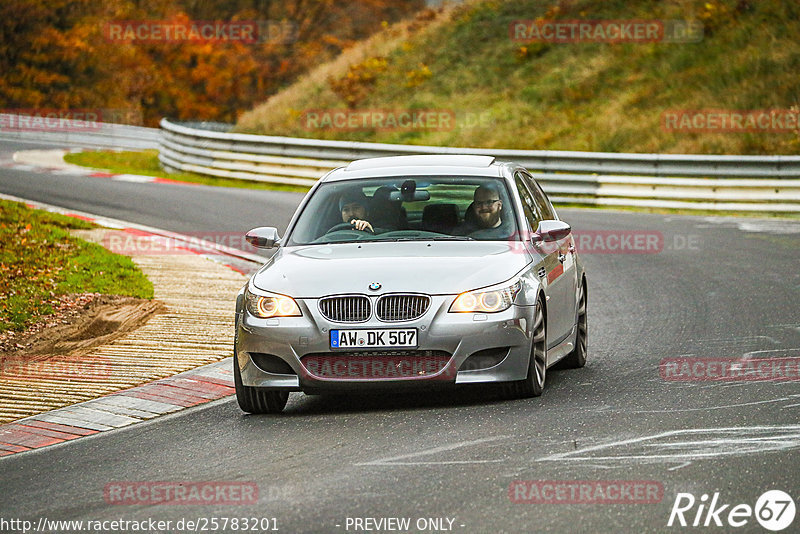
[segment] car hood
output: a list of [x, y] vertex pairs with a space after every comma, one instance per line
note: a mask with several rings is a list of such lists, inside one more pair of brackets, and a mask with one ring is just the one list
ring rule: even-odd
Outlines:
[[502, 282], [512, 277], [530, 262], [531, 258], [519, 242], [480, 242], [412, 241], [414, 242], [354, 243], [281, 248], [253, 277], [253, 283], [257, 288], [298, 298], [316, 298], [330, 294], [349, 293], [370, 293], [368, 286], [373, 283], [381, 284], [380, 293], [397, 292], [419, 292], [429, 294], [453, 294]]

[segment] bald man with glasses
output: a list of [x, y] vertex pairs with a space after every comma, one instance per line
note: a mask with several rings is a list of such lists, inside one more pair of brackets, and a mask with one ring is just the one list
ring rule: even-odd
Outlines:
[[479, 230], [484, 230], [498, 228], [502, 225], [502, 214], [503, 204], [497, 189], [490, 185], [481, 185], [475, 191], [473, 197], [473, 202], [466, 212], [464, 222], [454, 229], [454, 235], [468, 235]]

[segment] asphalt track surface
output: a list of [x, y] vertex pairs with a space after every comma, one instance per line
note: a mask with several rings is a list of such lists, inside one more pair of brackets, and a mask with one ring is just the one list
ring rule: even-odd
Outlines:
[[[253, 416], [241, 413], [232, 397], [127, 428], [0, 459], [0, 519], [55, 520], [172, 520], [167, 532], [187, 532], [176, 528], [180, 519], [267, 518], [282, 532], [533, 532], [634, 532], [707, 531], [767, 532], [752, 515], [737, 529], [727, 524], [729, 510], [740, 503], [753, 507], [766, 490], [783, 490], [797, 502], [800, 491], [800, 383], [796, 380], [671, 381], [664, 378], [659, 366], [671, 358], [796, 359], [800, 354], [800, 222], [559, 209], [559, 213], [579, 233], [592, 237], [593, 247], [582, 252], [589, 280], [589, 362], [580, 370], [549, 370], [545, 394], [538, 399], [503, 401], [489, 388], [432, 393], [334, 396], [292, 395], [283, 415]], [[140, 184], [0, 169], [0, 192], [180, 232], [243, 232], [254, 226], [275, 225], [283, 229], [301, 196], [296, 194], [163, 184]], [[251, 482], [258, 486], [258, 502], [242, 504], [167, 505], [113, 504], [103, 489], [122, 482]], [[595, 489], [604, 481], [639, 481], [664, 490], [650, 504], [622, 494], [624, 503], [571, 503], [568, 491], [546, 503], [512, 503], [517, 481], [543, 481], [534, 487], [545, 497], [547, 481], [585, 481]], [[699, 524], [705, 523], [708, 503], [717, 492], [723, 527], [681, 527], [667, 525], [678, 493], [691, 493], [698, 502], [683, 515], [692, 524], [704, 494], [708, 496]], [[650, 253], [602, 253], [597, 240], [607, 245], [627, 232], [661, 236], [661, 246]], [[409, 530], [391, 530], [396, 524], [355, 522], [366, 519], [409, 518]], [[33, 145], [1, 143], [0, 158]], [[800, 532], [800, 516], [784, 532]], [[442, 518], [440, 529], [425, 519]]]

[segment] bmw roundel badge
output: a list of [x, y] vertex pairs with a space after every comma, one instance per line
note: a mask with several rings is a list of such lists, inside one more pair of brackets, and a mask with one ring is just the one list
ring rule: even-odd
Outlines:
[[376, 291], [380, 289], [382, 286], [381, 284], [377, 282], [373, 282], [368, 286], [370, 290]]

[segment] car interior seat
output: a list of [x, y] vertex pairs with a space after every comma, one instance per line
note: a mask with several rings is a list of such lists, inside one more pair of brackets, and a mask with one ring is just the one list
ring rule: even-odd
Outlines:
[[399, 189], [389, 186], [381, 186], [373, 193], [370, 204], [370, 212], [369, 219], [374, 228], [381, 228], [391, 230], [403, 230], [409, 227], [406, 209], [402, 205], [402, 201], [398, 200], [390, 200], [390, 194]]
[[458, 225], [459, 217], [458, 208], [456, 204], [446, 203], [432, 204], [425, 206], [422, 216], [422, 229], [426, 231], [447, 234], [451, 234], [454, 228]]

